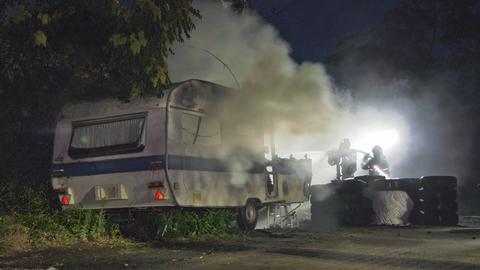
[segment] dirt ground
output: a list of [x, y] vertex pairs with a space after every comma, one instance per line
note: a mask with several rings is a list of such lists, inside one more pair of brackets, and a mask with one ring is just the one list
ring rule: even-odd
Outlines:
[[446, 269], [480, 269], [480, 226], [460, 227], [387, 227], [341, 228], [318, 231], [313, 229], [284, 230], [277, 232], [256, 231], [247, 236], [224, 240], [193, 242], [184, 241], [130, 244], [123, 247], [97, 247], [87, 244], [8, 255], [0, 255], [0, 269], [155, 269], [319, 269], [429, 269], [433, 270]]

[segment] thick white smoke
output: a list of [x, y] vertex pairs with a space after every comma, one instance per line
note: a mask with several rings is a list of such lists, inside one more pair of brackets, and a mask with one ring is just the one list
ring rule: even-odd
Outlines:
[[200, 9], [203, 19], [195, 21], [196, 27], [189, 39], [174, 48], [175, 55], [169, 57], [168, 62], [171, 81], [181, 81], [189, 79], [199, 79], [213, 82], [238, 89], [244, 93], [231, 106], [237, 106], [249, 112], [248, 117], [266, 115], [274, 123], [279, 155], [287, 156], [292, 153], [297, 153], [296, 157], [306, 153], [314, 159], [314, 176], [313, 183], [325, 183], [333, 178], [336, 169], [328, 166], [325, 156], [326, 151], [336, 148], [341, 139], [350, 138], [353, 147], [368, 152], [376, 143], [384, 146], [387, 157], [395, 152], [395, 159], [390, 160], [395, 173], [395, 160], [400, 160], [408, 149], [398, 146], [408, 144], [409, 131], [408, 126], [401, 116], [396, 112], [377, 109], [373, 106], [362, 106], [353, 102], [345, 91], [337, 91], [321, 63], [307, 63], [297, 64], [290, 57], [290, 47], [279, 35], [275, 29], [263, 21], [254, 13], [238, 15], [214, 2], [195, 2], [196, 7]]

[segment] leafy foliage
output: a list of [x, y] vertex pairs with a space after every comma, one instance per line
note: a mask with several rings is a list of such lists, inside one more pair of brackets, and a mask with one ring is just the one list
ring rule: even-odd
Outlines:
[[67, 211], [53, 210], [47, 201], [44, 193], [29, 188], [25, 188], [15, 193], [10, 189], [10, 195], [3, 194], [0, 198], [7, 202], [13, 197], [18, 201], [15, 203], [9, 203], [10, 208], [5, 210], [0, 215], [0, 248], [8, 248], [20, 250], [34, 246], [51, 245], [62, 245], [70, 243], [74, 241], [95, 241], [103, 239], [117, 239], [120, 234], [119, 225], [107, 220], [105, 214], [102, 210], [83, 210], [75, 209]]
[[100, 210], [73, 210], [69, 211], [56, 211], [49, 213], [28, 213], [17, 216], [22, 225], [28, 228], [31, 241], [41, 243], [47, 241], [76, 240], [95, 240], [103, 237], [112, 236], [114, 237], [118, 235], [118, 227], [112, 224], [107, 224], [104, 212]]
[[[125, 236], [142, 241], [162, 240], [180, 237], [192, 237], [208, 235], [217, 236], [232, 232], [229, 223], [236, 218], [234, 212], [227, 210], [170, 209], [162, 209], [162, 211], [149, 211], [135, 212], [131, 215], [108, 215], [102, 210], [93, 210], [71, 209], [64, 211], [53, 209], [49, 204], [44, 193], [27, 187], [18, 189], [14, 192], [11, 188], [0, 196], [0, 200], [10, 207], [0, 212], [0, 249], [7, 249], [22, 250], [37, 246], [51, 245], [55, 246], [68, 244], [77, 241], [84, 241], [121, 240]], [[9, 200], [16, 200], [15, 203]]]
[[[8, 1], [0, 7], [2, 13], [7, 15], [1, 20], [2, 28], [0, 33], [2, 52], [6, 57], [1, 67], [3, 80], [7, 81], [6, 90], [9, 91], [8, 85], [21, 79], [29, 79], [30, 75], [35, 75], [40, 67], [48, 69], [40, 75], [54, 79], [60, 75], [67, 76], [68, 91], [80, 90], [80, 97], [94, 84], [102, 84], [101, 90], [111, 94], [111, 87], [117, 87], [120, 94], [128, 94], [128, 86], [141, 85], [143, 92], [156, 91], [161, 90], [151, 82], [157, 79], [157, 75], [147, 71], [158, 65], [157, 71], [166, 73], [166, 64], [164, 59], [167, 55], [173, 42], [182, 41], [194, 27], [191, 17], [200, 15], [191, 5], [191, 1], [161, 1], [147, 0], [125, 1], [90, 0], [84, 1], [65, 1], [57, 0], [45, 2], [41, 1], [25, 0], [21, 1]], [[44, 85], [49, 82], [44, 80], [37, 83], [52, 90], [52, 85]], [[166, 76], [163, 77], [162, 83], [167, 83]]]
[[200, 16], [198, 11], [192, 7], [192, 0], [88, 0], [82, 1], [66, 0], [37, 1], [33, 0], [7, 0], [0, 3], [0, 148], [3, 152], [0, 156], [0, 183], [16, 183], [22, 185], [45, 188], [48, 181], [51, 156], [53, 128], [60, 107], [71, 100], [105, 97], [116, 97], [127, 98], [133, 95], [160, 94], [165, 85], [169, 83], [165, 57], [169, 54], [173, 43], [183, 41], [194, 27], [192, 18]]
[[243, 12], [248, 11], [251, 5], [251, 0], [218, 0], [223, 6], [227, 7], [231, 7], [233, 11], [234, 11], [240, 14], [245, 13]]

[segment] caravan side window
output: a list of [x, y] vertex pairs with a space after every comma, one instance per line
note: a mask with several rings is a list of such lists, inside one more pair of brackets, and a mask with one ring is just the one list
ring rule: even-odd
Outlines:
[[111, 118], [91, 120], [78, 122], [73, 123], [72, 136], [69, 149], [69, 155], [76, 158], [95, 156], [110, 155], [125, 153], [142, 151], [145, 144], [145, 137], [144, 130], [146, 113]]
[[181, 121], [182, 127], [182, 139], [185, 144], [192, 145], [201, 145], [208, 146], [219, 145], [221, 142], [220, 124], [218, 120], [207, 116], [201, 116], [187, 113], [183, 113]]

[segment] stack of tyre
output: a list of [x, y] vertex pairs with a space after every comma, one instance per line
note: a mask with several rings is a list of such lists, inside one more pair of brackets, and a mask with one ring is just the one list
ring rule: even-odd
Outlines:
[[414, 206], [409, 219], [412, 224], [425, 225], [444, 225], [448, 226], [457, 225], [459, 220], [458, 214], [457, 191], [457, 178], [450, 176], [426, 176], [412, 182], [409, 186], [407, 192], [414, 203]]
[[311, 222], [316, 225], [319, 225], [324, 227], [337, 225], [337, 214], [339, 205], [336, 199], [336, 194], [334, 185], [332, 183], [324, 185], [313, 185], [310, 187], [311, 217]]
[[364, 191], [368, 186], [365, 182], [356, 180], [345, 180], [341, 181], [335, 181], [326, 185], [316, 185], [311, 187], [311, 221], [316, 225], [351, 225], [358, 226], [367, 225], [372, 222], [372, 217], [374, 213], [373, 208], [372, 201], [364, 195]]

